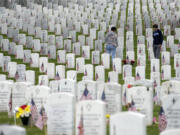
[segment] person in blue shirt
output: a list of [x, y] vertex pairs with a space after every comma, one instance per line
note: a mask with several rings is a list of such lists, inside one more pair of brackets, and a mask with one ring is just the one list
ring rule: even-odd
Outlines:
[[161, 30], [158, 29], [158, 25], [156, 24], [154, 24], [153, 27], [153, 47], [154, 57], [157, 59], [161, 58], [160, 57], [160, 52], [163, 41], [163, 35], [161, 31]]

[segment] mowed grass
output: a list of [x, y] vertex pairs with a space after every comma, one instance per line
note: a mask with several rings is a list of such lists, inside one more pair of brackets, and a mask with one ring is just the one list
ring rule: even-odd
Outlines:
[[[11, 57], [11, 61], [16, 62], [19, 64], [24, 64], [26, 65], [26, 70], [34, 70], [35, 72], [35, 84], [38, 84], [38, 76], [42, 74], [44, 74], [39, 72], [39, 68], [34, 68], [30, 67], [30, 64], [24, 63], [23, 62], [23, 60], [16, 59], [14, 55], [10, 55]], [[45, 130], [42, 131], [35, 127], [30, 125], [31, 126], [25, 127], [28, 135], [45, 135]], [[9, 118], [7, 113], [5, 112], [1, 112], [0, 115], [0, 124], [14, 124], [14, 118]], [[159, 135], [158, 125], [157, 124], [153, 124], [153, 125], [147, 127], [147, 135]], [[137, 38], [135, 30], [136, 29], [135, 18], [134, 16], [134, 43], [135, 58], [137, 61]], [[150, 62], [147, 58], [146, 61], [146, 79], [150, 79]], [[153, 111], [154, 117], [158, 118], [160, 107], [155, 105]], [[171, 58], [170, 62], [172, 69], [171, 67], [172, 73], [172, 77], [175, 77], [175, 71], [173, 67], [174, 64], [173, 61], [175, 59]], [[125, 43], [123, 55], [124, 59], [126, 56], [126, 34], [127, 30], [125, 30], [124, 43]], [[105, 80], [107, 83], [108, 77], [108, 72], [111, 71], [112, 71], [112, 66], [111, 68], [107, 70], [106, 68], [105, 73]], [[124, 84], [124, 80], [122, 78], [122, 74], [120, 74], [119, 77], [119, 82], [121, 85]], [[136, 61], [133, 67], [132, 74], [134, 77], [135, 75], [135, 69], [137, 65], [137, 63]], [[77, 81], [81, 81], [83, 76], [83, 74], [78, 74], [77, 77]], [[55, 63], [55, 65], [59, 65], [57, 62], [57, 60], [49, 59], [48, 62]], [[145, 35], [144, 21], [142, 19], [143, 29], [143, 35]], [[6, 56], [9, 56], [7, 52], [0, 51], [0, 53], [3, 53], [5, 57]], [[20, 119], [17, 120], [17, 125], [22, 126]], [[91, 63], [91, 59], [85, 61], [86, 64], [90, 64]], [[2, 72], [2, 69], [0, 67], [0, 74], [4, 74], [8, 75], [8, 73], [6, 73]], [[107, 135], [109, 135], [109, 125], [107, 125]], [[12, 42], [12, 39], [10, 39], [5, 35], [3, 35], [3, 37], [9, 39], [10, 42]], [[146, 48], [146, 56], [148, 59], [148, 54], [147, 47]], [[78, 40], [78, 35], [80, 35], [83, 33], [81, 32], [79, 33], [77, 33], [77, 38]], [[123, 111], [127, 111], [128, 110], [124, 107], [123, 106]], [[22, 33], [28, 35], [26, 32], [19, 31]], [[74, 69], [66, 69], [66, 71], [71, 70], [76, 70]], [[142, 3], [140, 3], [141, 5], [141, 13], [142, 11]], [[48, 33], [49, 35], [54, 34], [56, 34], [51, 32], [52, 33]], [[6, 79], [10, 79], [14, 80], [14, 78], [8, 78]], [[134, 14], [135, 16], [135, 8], [134, 10]], [[175, 41], [176, 44], [179, 41]], [[24, 47], [24, 49], [29, 49], [25, 47]], [[104, 51], [104, 47], [103, 45], [103, 49]], [[77, 56], [75, 57], [79, 57], [81, 56]], [[99, 31], [98, 29], [97, 33]], [[166, 39], [166, 37], [163, 38]], [[120, 15], [119, 18], [120, 20]], [[93, 51], [92, 49], [91, 52]], [[168, 51], [170, 51], [169, 49]], [[95, 72], [95, 68], [94, 69]], [[127, 5], [128, 7], [128, 4]], [[128, 8], [127, 9], [128, 11]], [[173, 32], [172, 33], [173, 35]]]
[[[16, 119], [18, 120], [16, 121], [18, 126], [20, 126], [26, 128], [26, 131], [27, 135], [46, 135], [45, 132], [45, 131], [47, 128], [46, 126], [42, 131], [36, 127], [34, 126], [28, 125], [30, 126], [23, 126], [20, 119]], [[13, 117], [9, 118], [8, 115], [8, 113], [6, 112], [1, 112], [0, 115], [0, 125], [3, 124], [8, 124], [13, 125], [14, 123], [14, 119]], [[147, 129], [147, 135], [159, 135], [159, 131], [158, 126], [157, 124], [153, 124], [152, 126], [148, 126]], [[160, 107], [159, 106], [155, 106], [154, 111], [154, 116], [158, 116], [159, 111]], [[109, 123], [107, 126], [106, 132], [107, 130], [107, 135], [110, 135], [109, 130], [110, 132], [109, 127]], [[126, 111], [126, 109], [123, 109], [123, 111]]]

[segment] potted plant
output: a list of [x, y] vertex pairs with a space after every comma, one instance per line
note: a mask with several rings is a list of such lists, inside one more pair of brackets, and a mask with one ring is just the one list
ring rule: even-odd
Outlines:
[[16, 118], [20, 118], [22, 122], [23, 125], [26, 126], [30, 123], [29, 122], [31, 114], [30, 105], [23, 105], [17, 108], [16, 109]]

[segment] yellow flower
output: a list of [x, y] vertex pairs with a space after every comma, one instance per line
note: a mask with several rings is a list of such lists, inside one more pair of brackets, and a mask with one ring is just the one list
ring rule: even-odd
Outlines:
[[19, 118], [20, 117], [20, 113], [16, 113], [16, 118]]
[[106, 118], [110, 119], [108, 118], [110, 118], [110, 114], [106, 114]]
[[30, 112], [30, 106], [28, 105], [25, 109], [26, 112]]
[[19, 108], [18, 112], [23, 113], [25, 111], [21, 108]]

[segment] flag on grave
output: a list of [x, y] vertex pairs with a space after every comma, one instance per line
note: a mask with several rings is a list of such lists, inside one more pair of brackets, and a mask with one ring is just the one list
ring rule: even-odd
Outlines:
[[130, 106], [128, 110], [129, 111], [136, 111], [135, 103], [133, 99], [132, 100], [130, 104]]
[[136, 76], [136, 80], [140, 80], [141, 78], [139, 74], [139, 72], [137, 72]]
[[41, 71], [44, 72], [44, 63], [42, 63], [41, 66]]
[[127, 96], [126, 90], [126, 88], [125, 91], [123, 95], [123, 100], [126, 105]]
[[98, 80], [99, 76], [98, 73], [96, 73], [95, 78], [95, 80]]
[[159, 116], [159, 121], [158, 119], [159, 123], [159, 128], [160, 132], [164, 131], [166, 129], [167, 123], [165, 114], [162, 106], [161, 105]]
[[11, 91], [9, 101], [8, 105], [9, 107], [9, 111], [12, 112], [12, 97], [13, 99], [12, 94], [12, 89]]
[[40, 111], [37, 121], [35, 125], [37, 127], [41, 130], [43, 130], [44, 125], [45, 125], [47, 120], [47, 116], [45, 110], [46, 109], [42, 106], [40, 110]]
[[164, 79], [164, 70], [162, 70], [161, 74], [161, 78]]
[[102, 93], [101, 100], [103, 101], [107, 100], [106, 99], [105, 89], [104, 88]]
[[55, 80], [60, 80], [60, 77], [58, 72], [57, 71], [55, 78]]
[[19, 80], [19, 75], [18, 71], [16, 71], [15, 76], [16, 81], [18, 78]]
[[87, 90], [87, 85], [86, 85], [83, 93], [80, 99], [81, 100], [88, 100], [92, 99], [91, 94], [90, 95], [88, 88]]
[[78, 128], [78, 132], [79, 130], [78, 135], [84, 135], [84, 125], [83, 120], [84, 122], [83, 115], [83, 107], [81, 107], [81, 114], [79, 123]]
[[38, 114], [37, 107], [35, 103], [33, 97], [31, 100], [31, 109], [30, 107], [31, 111], [32, 119], [35, 124], [38, 118]]

